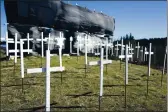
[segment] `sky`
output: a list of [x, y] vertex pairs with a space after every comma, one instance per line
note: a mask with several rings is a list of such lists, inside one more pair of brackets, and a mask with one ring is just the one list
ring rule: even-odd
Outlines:
[[[88, 9], [93, 10], [95, 9], [96, 11], [101, 12], [101, 11], [106, 14], [115, 18], [115, 19], [116, 25], [115, 23], [114, 39], [118, 39], [122, 36], [124, 36], [127, 34], [132, 33], [135, 39], [147, 38], [163, 37], [167, 37], [167, 18], [166, 5], [166, 1], [69, 1], [70, 5], [71, 4], [76, 4], [76, 3], [81, 6], [87, 7]], [[6, 22], [6, 18], [4, 8], [1, 3], [1, 24], [7, 23]], [[6, 31], [5, 25], [1, 25], [1, 29], [2, 33], [1, 37], [5, 37], [5, 29]], [[68, 2], [68, 1], [64, 1], [67, 2]]]

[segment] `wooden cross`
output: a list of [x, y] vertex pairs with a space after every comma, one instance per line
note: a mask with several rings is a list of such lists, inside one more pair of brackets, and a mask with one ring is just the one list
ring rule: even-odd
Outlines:
[[103, 54], [104, 56], [104, 49], [102, 46], [101, 51], [100, 61], [93, 61], [89, 62], [89, 66], [100, 65], [100, 87], [99, 100], [99, 109], [100, 111], [101, 98], [103, 95], [103, 67], [104, 69], [103, 65], [105, 64], [109, 64], [112, 63], [112, 60], [103, 60], [104, 58]]
[[132, 57], [132, 55], [129, 55], [128, 52], [128, 45], [126, 45], [125, 51], [125, 55], [119, 55], [119, 58], [125, 58], [125, 81], [127, 85], [128, 83], [128, 59]]
[[150, 71], [151, 59], [151, 55], [155, 54], [151, 51], [152, 45], [150, 42], [149, 47], [149, 52], [145, 51], [145, 54], [148, 55], [149, 55], [148, 66], [148, 76], [150, 76]]
[[137, 46], [134, 47], [137, 48], [137, 60], [139, 57], [139, 48], [140, 50], [139, 41]]
[[46, 107], [45, 105], [46, 109], [46, 112], [49, 112], [50, 110], [50, 72], [54, 72], [63, 71], [66, 69], [63, 67], [50, 67], [50, 51], [48, 50], [46, 50], [46, 68], [37, 68], [27, 69], [27, 73], [29, 74], [30, 73], [40, 73], [45, 72], [46, 74], [46, 97], [45, 99], [46, 103]]

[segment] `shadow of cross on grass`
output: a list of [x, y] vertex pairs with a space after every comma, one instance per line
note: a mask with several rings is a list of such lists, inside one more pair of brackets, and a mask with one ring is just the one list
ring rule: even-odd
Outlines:
[[[11, 84], [13, 85], [4, 85], [0, 87], [13, 87], [22, 86], [22, 84], [15, 85]], [[42, 83], [33, 83], [29, 84], [23, 84], [25, 87], [25, 85], [30, 86], [36, 85], [40, 85]]]
[[[86, 96], [94, 96], [98, 97], [100, 95], [98, 94], [90, 94], [93, 92], [86, 92], [78, 95], [74, 94], [68, 95], [65, 96], [70, 96], [74, 98], [77, 98], [83, 96], [81, 97]], [[119, 95], [110, 95], [104, 94], [103, 97], [107, 97], [116, 96], [125, 96], [123, 94]]]
[[[36, 107], [29, 108], [25, 108], [19, 109], [20, 111], [33, 112], [44, 112], [45, 110], [45, 105]], [[50, 105], [51, 109], [54, 108], [63, 109], [67, 109], [80, 108], [87, 108], [84, 106], [56, 106], [57, 103], [51, 103]]]
[[[44, 112], [45, 110], [45, 105], [43, 105], [41, 106], [29, 108], [23, 108], [18, 110], [22, 111], [33, 112], [38, 112], [36, 111], [40, 112], [38, 111]], [[51, 106], [58, 104], [56, 103], [51, 103], [50, 106], [53, 107]]]
[[79, 95], [73, 94], [67, 95], [65, 96], [70, 96], [74, 98], [77, 98], [83, 96], [93, 96], [89, 94], [93, 93], [91, 92], [84, 92], [86, 93], [78, 94]]
[[[126, 85], [122, 84], [124, 85], [105, 85], [102, 87], [123, 87]], [[138, 85], [140, 84], [133, 85], [129, 85], [127, 84], [126, 86], [146, 86], [144, 85]]]

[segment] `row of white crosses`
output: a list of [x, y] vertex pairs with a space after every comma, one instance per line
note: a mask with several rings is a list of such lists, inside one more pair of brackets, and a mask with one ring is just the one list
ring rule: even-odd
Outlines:
[[[62, 61], [61, 52], [64, 38], [62, 38], [61, 32], [60, 34], [60, 38], [58, 40], [58, 45], [60, 46], [59, 50], [60, 60], [60, 67], [51, 67], [50, 69], [50, 56], [49, 45], [48, 45], [48, 50], [46, 52], [46, 68], [39, 68], [27, 69], [27, 73], [35, 73], [46, 72], [46, 111], [50, 111], [50, 72], [60, 71], [64, 71], [65, 69], [66, 68], [62, 67]], [[29, 49], [29, 44], [28, 44], [28, 49], [23, 49], [23, 45], [25, 40], [27, 40], [28, 42], [29, 43], [30, 42], [28, 41], [33, 39], [30, 39], [29, 40], [29, 35], [28, 33], [27, 39], [22, 39], [21, 38], [19, 43], [17, 40], [17, 33], [15, 33], [15, 40], [11, 39], [8, 39], [8, 34], [6, 37], [6, 47], [7, 45], [6, 50], [7, 51], [6, 53], [8, 57], [9, 54], [8, 53], [13, 53], [11, 52], [15, 53], [15, 63], [17, 63], [17, 52], [21, 51], [20, 52], [20, 56], [21, 62], [20, 60], [21, 66], [21, 77], [23, 82], [24, 74], [24, 54], [22, 53], [27, 52], [29, 53], [34, 51], [31, 49]], [[8, 43], [15, 43], [15, 49], [13, 50], [9, 50], [9, 52], [8, 51]], [[17, 44], [20, 43], [20, 50], [17, 49]], [[48, 43], [49, 44], [50, 38], [50, 34], [49, 33]], [[43, 34], [42, 32], [42, 36], [41, 40], [42, 42], [43, 43]], [[38, 38], [37, 41], [40, 41]], [[44, 45], [42, 44], [42, 46]]]
[[[21, 43], [17, 41], [17, 33], [15, 33], [15, 39], [10, 39], [8, 38], [8, 34], [6, 31], [6, 56], [9, 56], [9, 53], [15, 53], [15, 63], [17, 63], [17, 59], [18, 55], [17, 57], [17, 52], [19, 52], [19, 50], [17, 48], [17, 44]], [[44, 49], [43, 45], [44, 41], [47, 41], [47, 37], [46, 39], [43, 39], [43, 31], [41, 34], [41, 39], [36, 39], [36, 41], [41, 41], [41, 54], [43, 58], [44, 56], [44, 52], [43, 54]], [[29, 51], [30, 45], [30, 41], [33, 41], [33, 38], [29, 38], [29, 33], [27, 33], [27, 39], [22, 39], [23, 41], [27, 41], [27, 47], [28, 53], [27, 51], [28, 55], [30, 52]], [[9, 50], [9, 46], [7, 45], [10, 43], [14, 43], [15, 45], [14, 44], [15, 48], [14, 50]]]

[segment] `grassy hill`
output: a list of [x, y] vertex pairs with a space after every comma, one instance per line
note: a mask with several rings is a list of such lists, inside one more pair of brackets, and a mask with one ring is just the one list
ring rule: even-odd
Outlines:
[[[88, 68], [86, 76], [85, 78], [84, 60], [83, 56], [79, 57], [79, 61], [75, 56], [71, 57], [63, 57], [63, 66], [65, 66], [66, 70], [62, 75], [61, 79], [61, 73], [51, 73], [51, 110], [56, 111], [94, 111], [98, 110], [99, 83], [99, 66], [93, 66]], [[20, 72], [20, 61], [18, 58], [18, 62], [16, 65], [16, 70], [14, 73], [14, 61], [12, 60], [8, 62], [8, 66], [6, 68], [6, 61], [1, 62], [1, 111], [40, 111], [44, 110], [45, 104], [45, 73], [33, 74], [25, 74], [24, 83], [23, 89], [24, 93], [22, 93], [22, 82]], [[166, 111], [166, 93], [167, 95], [166, 86], [167, 88], [166, 79], [166, 75], [163, 76], [163, 84], [161, 88], [161, 71], [151, 69], [151, 75], [149, 78], [149, 90], [148, 97], [146, 97], [147, 85], [146, 77], [147, 73], [147, 67], [133, 64], [129, 64], [129, 77], [127, 89], [127, 111]], [[125, 94], [124, 81], [124, 63], [122, 64], [122, 68], [120, 71], [120, 62], [113, 60], [112, 64], [108, 65], [106, 74], [106, 68], [104, 65], [104, 95], [102, 99], [101, 110], [104, 111], [124, 111], [125, 99], [124, 92]], [[32, 56], [24, 59], [25, 64], [25, 68], [34, 68], [41, 67], [41, 58]], [[59, 66], [59, 56], [51, 58], [51, 66]], [[89, 57], [88, 61], [93, 60], [98, 60], [99, 58], [94, 57]], [[45, 66], [45, 58], [43, 58], [43, 66]], [[62, 83], [60, 82], [62, 78]]]

